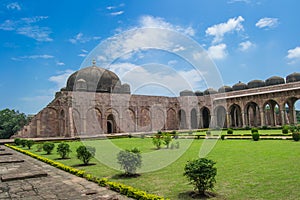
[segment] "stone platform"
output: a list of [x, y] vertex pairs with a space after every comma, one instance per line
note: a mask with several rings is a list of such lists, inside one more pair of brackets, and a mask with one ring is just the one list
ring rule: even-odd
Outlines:
[[74, 200], [85, 199], [89, 200], [92, 199], [115, 200], [127, 200], [128, 198], [115, 192], [99, 186], [96, 183], [90, 182], [84, 179], [68, 173], [32, 158], [1, 145], [0, 147], [1, 151], [0, 160], [0, 199], [26, 199], [30, 200], [51, 199], [70, 199]]

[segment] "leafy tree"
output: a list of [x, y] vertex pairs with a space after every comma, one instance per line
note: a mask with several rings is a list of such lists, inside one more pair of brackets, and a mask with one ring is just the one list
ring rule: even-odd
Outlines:
[[166, 148], [169, 148], [169, 144], [171, 143], [172, 139], [171, 135], [167, 133], [163, 135], [163, 140], [164, 144], [168, 147]]
[[184, 176], [185, 176], [189, 179], [190, 183], [194, 185], [196, 190], [198, 190], [199, 194], [204, 195], [205, 195], [205, 191], [209, 189], [213, 189], [214, 185], [215, 181], [216, 183], [215, 177], [217, 173], [217, 169], [214, 167], [215, 163], [214, 161], [204, 158], [200, 158], [195, 160], [190, 161], [185, 165], [184, 172]]
[[20, 144], [22, 147], [26, 147], [27, 143], [27, 140], [26, 139], [22, 139], [20, 140]]
[[54, 143], [50, 142], [45, 142], [43, 145], [43, 150], [46, 151], [47, 154], [50, 154], [54, 148], [55, 147]]
[[65, 142], [61, 143], [60, 143], [57, 148], [57, 154], [58, 152], [62, 159], [68, 158], [67, 157], [71, 151], [70, 148], [69, 144], [65, 143]]
[[137, 148], [133, 148], [132, 150], [124, 150], [119, 152], [117, 156], [118, 162], [124, 170], [126, 175], [132, 175], [136, 173], [137, 168], [140, 168], [142, 163], [142, 158], [140, 152]]
[[20, 146], [21, 144], [21, 139], [19, 138], [15, 138], [14, 141], [15, 145]]
[[9, 138], [22, 128], [28, 121], [27, 116], [23, 113], [19, 113], [18, 111], [7, 109], [5, 109], [0, 111], [0, 138], [3, 139], [7, 139]]
[[94, 147], [86, 146], [79, 146], [76, 151], [77, 153], [77, 158], [83, 161], [84, 165], [87, 165], [92, 157], [96, 155], [95, 154], [96, 149]]
[[34, 145], [34, 141], [32, 140], [26, 140], [26, 147], [27, 145], [28, 149], [32, 149], [30, 148]]
[[155, 135], [152, 139], [152, 143], [158, 148], [156, 149], [160, 149], [160, 148], [162, 144], [162, 137], [161, 136], [157, 134], [158, 135]]

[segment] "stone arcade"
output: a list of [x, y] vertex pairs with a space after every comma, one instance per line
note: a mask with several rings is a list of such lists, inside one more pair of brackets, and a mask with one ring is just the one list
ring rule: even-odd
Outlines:
[[31, 122], [18, 133], [18, 137], [68, 137], [95, 136], [105, 133], [118, 133], [147, 132], [161, 130], [196, 129], [212, 127], [244, 127], [277, 126], [297, 123], [294, 106], [296, 101], [300, 98], [300, 73], [289, 74], [286, 79], [274, 76], [265, 81], [259, 80], [254, 80], [246, 84], [239, 82], [231, 87], [223, 86], [217, 91], [211, 88], [202, 92], [182, 91], [178, 97], [135, 95], [130, 94], [130, 86], [121, 82], [116, 74], [108, 70], [98, 67], [94, 64], [90, 67], [84, 68], [72, 74], [68, 79], [66, 87], [57, 92], [53, 101], [45, 108], [35, 115]]

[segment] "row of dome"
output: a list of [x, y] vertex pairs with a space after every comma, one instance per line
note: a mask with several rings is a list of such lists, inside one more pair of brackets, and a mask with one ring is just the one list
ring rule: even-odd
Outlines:
[[203, 92], [199, 91], [193, 92], [189, 90], [185, 90], [180, 92], [180, 96], [195, 96], [193, 95], [200, 96], [207, 95], [211, 94], [228, 92], [242, 90], [262, 87], [275, 85], [288, 83], [300, 81], [300, 73], [294, 73], [291, 74], [286, 77], [286, 82], [284, 78], [278, 76], [274, 76], [269, 78], [265, 81], [261, 80], [253, 80], [249, 82], [247, 84], [240, 82], [232, 86], [233, 87], [227, 86], [223, 86], [216, 91], [212, 88], [209, 88]]

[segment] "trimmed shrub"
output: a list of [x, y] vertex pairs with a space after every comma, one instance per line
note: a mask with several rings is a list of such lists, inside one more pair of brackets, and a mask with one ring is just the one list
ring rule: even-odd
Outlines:
[[265, 125], [260, 128], [263, 130], [265, 130], [269, 129], [268, 126]]
[[295, 141], [299, 141], [300, 137], [300, 133], [298, 132], [293, 132], [292, 135], [293, 140]]
[[142, 163], [142, 158], [140, 152], [137, 148], [134, 148], [131, 150], [120, 151], [117, 156], [118, 163], [119, 163], [124, 170], [126, 175], [132, 175], [136, 173], [137, 168], [140, 168]]
[[288, 134], [289, 130], [289, 126], [288, 125], [284, 125], [282, 128], [282, 133], [284, 134]]
[[252, 128], [251, 131], [252, 135], [254, 133], [258, 133], [258, 129], [256, 128]]
[[21, 144], [21, 139], [19, 138], [15, 138], [14, 140], [14, 144], [18, 146], [22, 145]]
[[258, 132], [254, 132], [253, 134], [252, 132], [252, 138], [254, 141], [258, 141], [260, 138], [260, 134]]
[[70, 152], [71, 152], [69, 144], [68, 144], [64, 142], [59, 144], [58, 143], [57, 152], [61, 157], [63, 159], [67, 158]]
[[79, 146], [76, 151], [77, 153], [77, 158], [82, 161], [83, 161], [84, 165], [87, 165], [92, 157], [96, 155], [95, 154], [96, 149], [94, 147], [86, 146]]
[[248, 126], [247, 126], [243, 129], [247, 130], [251, 130], [252, 129]]
[[213, 166], [216, 164], [214, 161], [204, 158], [194, 160], [190, 161], [185, 165], [184, 172], [184, 176], [185, 176], [189, 179], [190, 183], [194, 185], [194, 189], [198, 190], [198, 191], [201, 195], [205, 195], [205, 191], [210, 190], [208, 189], [213, 189], [214, 185], [216, 182], [215, 177], [217, 173], [217, 169]]
[[43, 144], [37, 144], [36, 148], [36, 152], [41, 152], [43, 149]]
[[209, 136], [211, 136], [211, 131], [206, 131], [206, 135]]
[[20, 140], [20, 144], [22, 147], [26, 147], [27, 142], [26, 139], [22, 139]]
[[34, 141], [32, 140], [26, 140], [26, 147], [27, 145], [28, 149], [32, 149], [30, 148], [34, 145]]
[[227, 131], [227, 134], [233, 134], [233, 129], [229, 128]]
[[296, 131], [297, 129], [297, 127], [295, 126], [290, 126], [289, 129], [291, 132], [292, 133]]
[[221, 140], [224, 140], [225, 139], [225, 135], [221, 135]]
[[47, 154], [51, 154], [51, 153], [55, 146], [54, 143], [50, 142], [45, 142], [43, 145], [43, 149]]

